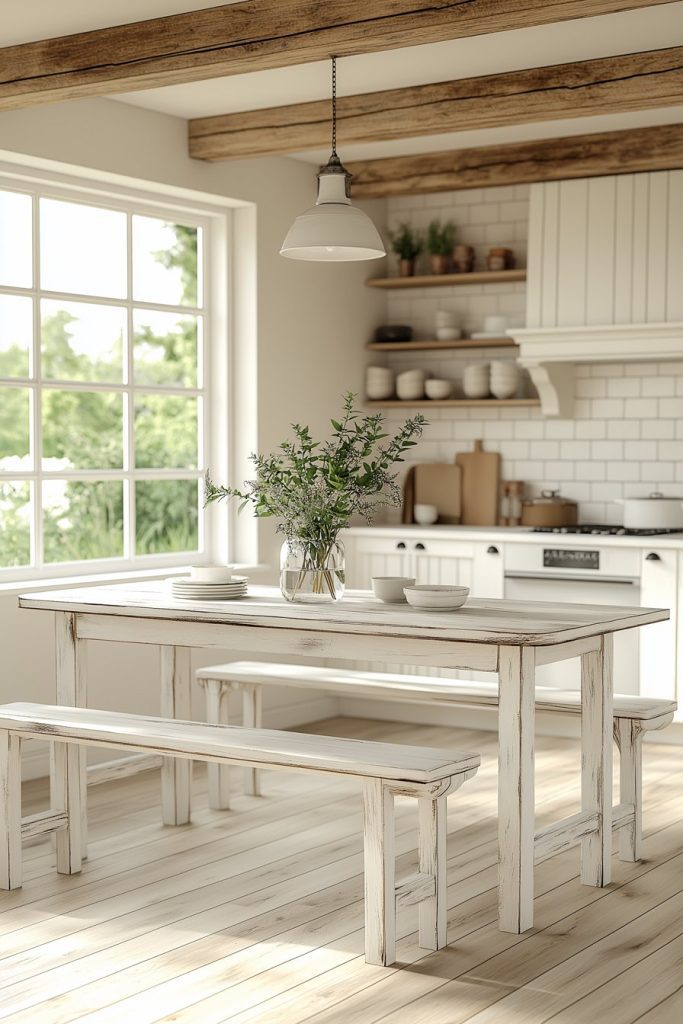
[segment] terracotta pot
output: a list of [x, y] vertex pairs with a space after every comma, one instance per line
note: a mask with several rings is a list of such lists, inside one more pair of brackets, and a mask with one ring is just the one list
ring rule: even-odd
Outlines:
[[473, 247], [465, 244], [459, 244], [454, 247], [453, 254], [453, 258], [455, 270], [460, 273], [467, 273], [473, 271], [475, 259], [475, 255]]
[[415, 261], [413, 260], [399, 259], [399, 277], [407, 277], [414, 276], [415, 268]]
[[443, 275], [449, 273], [449, 259], [447, 255], [437, 254], [432, 254], [430, 257], [430, 261], [431, 273], [435, 275]]

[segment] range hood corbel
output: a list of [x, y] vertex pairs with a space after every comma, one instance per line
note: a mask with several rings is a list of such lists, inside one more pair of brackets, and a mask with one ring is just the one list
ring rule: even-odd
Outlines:
[[538, 391], [543, 416], [569, 418], [573, 415], [576, 364], [644, 361], [651, 362], [683, 360], [683, 322], [632, 323], [566, 327], [518, 328], [507, 332], [519, 347], [519, 363], [527, 369]]

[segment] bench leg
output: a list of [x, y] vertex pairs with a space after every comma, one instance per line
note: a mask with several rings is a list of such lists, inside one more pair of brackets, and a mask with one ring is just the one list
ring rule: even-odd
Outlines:
[[365, 958], [367, 963], [386, 966], [395, 961], [395, 927], [396, 913], [395, 880], [394, 827], [394, 797], [389, 787], [379, 779], [366, 779], [363, 785], [364, 811], [365, 922]]
[[[185, 720], [191, 718], [190, 695], [190, 649], [185, 647], [161, 646], [161, 713], [163, 717]], [[161, 783], [162, 791], [162, 821], [168, 825], [180, 825], [190, 822], [191, 804], [191, 783], [192, 761], [188, 759], [165, 757], [162, 763]]]
[[22, 884], [21, 831], [21, 738], [3, 730], [0, 734], [0, 889], [9, 890], [20, 888]]
[[[219, 680], [208, 679], [205, 684], [206, 718], [208, 723], [216, 725], [229, 725], [228, 708], [230, 686]], [[207, 766], [209, 805], [211, 809], [220, 810], [227, 810], [230, 806], [230, 766], [210, 763]]]
[[435, 951], [447, 945], [447, 891], [446, 860], [446, 796], [435, 798], [418, 797], [419, 843], [419, 874], [429, 875], [435, 878], [435, 894], [419, 902], [419, 947]]
[[620, 751], [620, 803], [634, 804], [636, 820], [620, 829], [620, 860], [630, 862], [639, 862], [641, 855], [642, 821], [642, 730], [637, 720], [617, 719], [613, 722], [615, 738]]
[[[243, 687], [243, 726], [249, 728], [262, 728], [262, 687], [257, 685]], [[246, 795], [261, 796], [261, 771], [257, 768], [245, 768], [244, 788]]]
[[51, 803], [53, 807], [66, 810], [68, 822], [67, 827], [56, 832], [56, 847], [57, 869], [59, 873], [71, 875], [80, 872], [82, 866], [81, 801], [82, 795], [80, 745], [55, 742], [53, 746], [53, 768]]

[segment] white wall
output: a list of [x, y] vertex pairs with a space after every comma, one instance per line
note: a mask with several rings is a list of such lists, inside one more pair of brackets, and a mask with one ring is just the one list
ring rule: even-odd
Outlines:
[[[98, 99], [0, 114], [0, 159], [24, 156], [59, 162], [76, 169], [91, 169], [256, 203], [257, 246], [258, 384], [258, 445], [267, 451], [286, 436], [291, 421], [307, 420], [314, 431], [325, 431], [345, 389], [362, 390], [362, 360], [358, 354], [358, 339], [365, 337], [382, 317], [382, 298], [360, 285], [368, 273], [365, 264], [325, 265], [292, 262], [280, 258], [278, 248], [294, 216], [315, 201], [315, 178], [312, 166], [281, 158], [214, 164], [193, 161], [188, 157], [185, 121], [108, 100]], [[23, 699], [50, 701], [53, 697], [53, 643], [51, 615], [18, 610], [14, 591], [0, 595], [0, 642], [3, 652], [0, 701]], [[89, 653], [90, 702], [96, 706], [154, 713], [158, 706], [156, 650], [96, 644]], [[331, 698], [319, 701], [298, 693], [271, 695], [265, 710], [269, 723], [283, 725], [311, 720], [332, 712], [336, 706]], [[269, 524], [263, 528], [260, 559], [273, 567], [279, 545]], [[45, 759], [27, 758], [30, 775], [45, 771]], [[364, 207], [381, 222], [383, 203], [372, 203]], [[220, 651], [208, 657], [196, 651], [195, 664], [220, 660]]]
[[[622, 496], [645, 495], [654, 490], [683, 498], [683, 354], [680, 362], [579, 365], [577, 369], [577, 399], [572, 420], [544, 419], [536, 408], [499, 409], [489, 408], [427, 410], [430, 423], [414, 459], [452, 461], [457, 452], [470, 449], [475, 438], [483, 438], [488, 449], [502, 453], [502, 478], [528, 481], [530, 495], [552, 486], [579, 503], [583, 522], [620, 523], [623, 509], [615, 501]], [[479, 268], [490, 245], [505, 245], [514, 249], [520, 266], [525, 265], [529, 186], [517, 186], [389, 199], [387, 218], [391, 227], [403, 220], [423, 229], [433, 217], [455, 221], [459, 241], [475, 245]], [[387, 322], [412, 324], [418, 337], [433, 337], [435, 310], [450, 309], [458, 314], [467, 333], [480, 329], [486, 313], [504, 313], [512, 325], [524, 324], [525, 284], [401, 290], [387, 293]], [[462, 353], [408, 353], [388, 356], [373, 352], [365, 363], [385, 362], [401, 370], [420, 365], [433, 374], [458, 381], [467, 362], [510, 357], [504, 350], [487, 349]], [[404, 417], [401, 410], [391, 410], [386, 422], [395, 427]], [[398, 521], [398, 513], [392, 513], [387, 521]]]

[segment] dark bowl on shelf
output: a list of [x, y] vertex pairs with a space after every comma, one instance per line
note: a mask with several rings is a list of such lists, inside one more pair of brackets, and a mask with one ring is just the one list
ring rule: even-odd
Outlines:
[[384, 325], [377, 328], [374, 335], [375, 342], [404, 342], [411, 341], [413, 337], [413, 331], [412, 327], [405, 325]]

